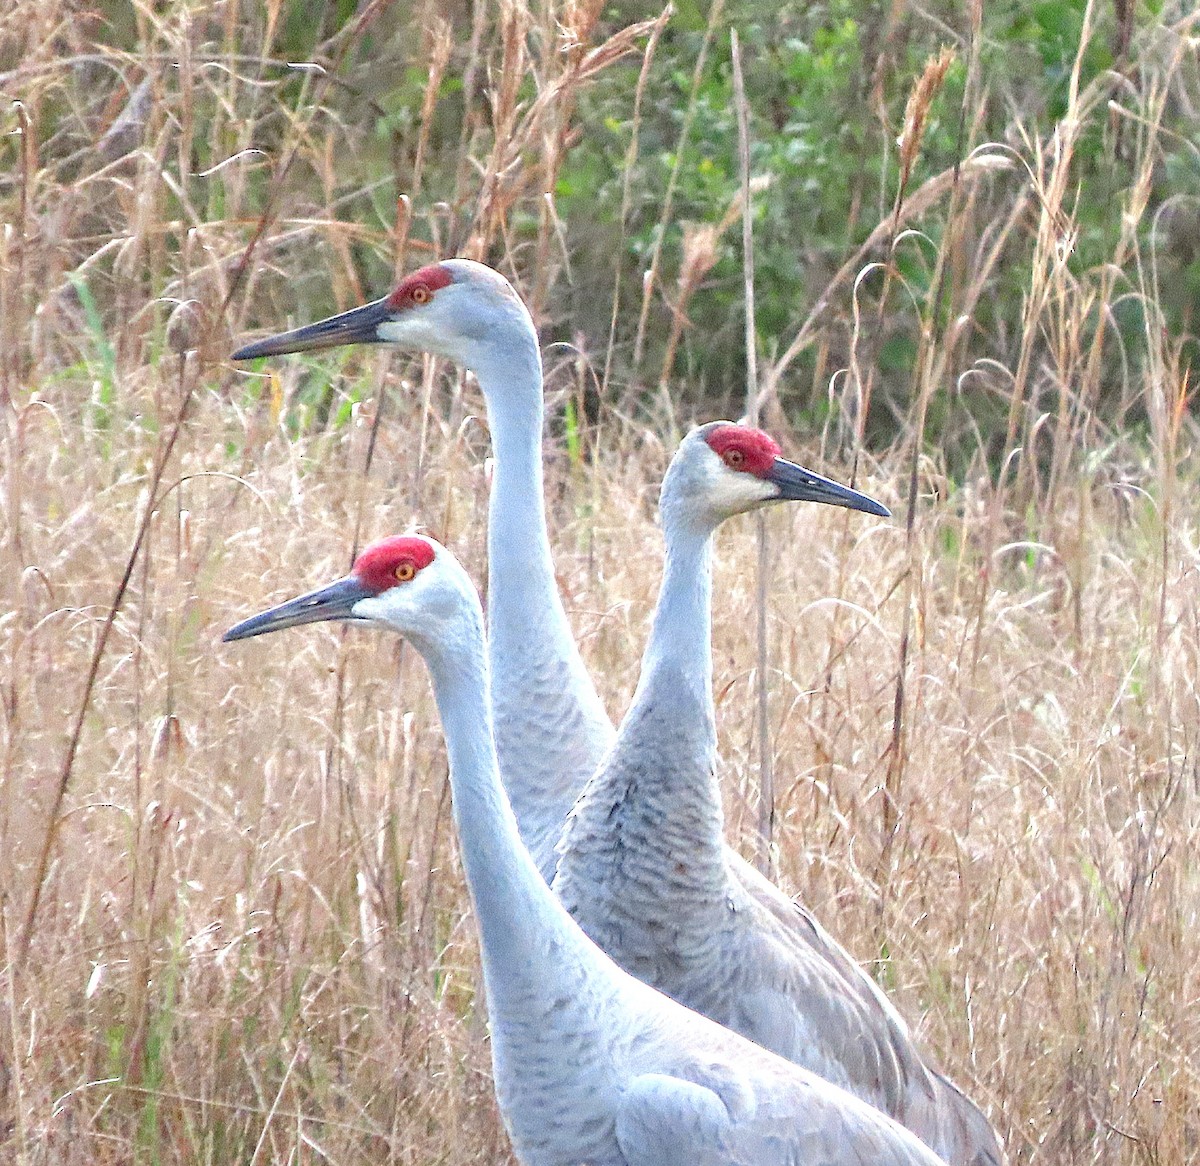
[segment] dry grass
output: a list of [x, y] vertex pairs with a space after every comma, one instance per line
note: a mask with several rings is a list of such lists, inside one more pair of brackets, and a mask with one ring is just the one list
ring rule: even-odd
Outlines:
[[[220, 646], [219, 633], [238, 617], [343, 572], [356, 541], [422, 521], [482, 576], [487, 444], [477, 392], [450, 371], [377, 353], [281, 362], [269, 377], [219, 363], [248, 322], [281, 325], [331, 285], [339, 304], [362, 298], [361, 254], [380, 272], [438, 250], [484, 254], [518, 274], [537, 305], [566, 275], [570, 235], [548, 199], [583, 87], [621, 53], [644, 50], [654, 29], [600, 31], [597, 4], [480, 16], [464, 48], [433, 24], [421, 49], [433, 72], [510, 79], [465, 103], [454, 200], [432, 207], [419, 185], [441, 102], [436, 83], [417, 89], [416, 179], [394, 230], [391, 204], [354, 184], [372, 141], [334, 100], [340, 84], [362, 85], [361, 38], [411, 26], [373, 7], [319, 47], [325, 73], [272, 66], [280, 6], [218, 18], [197, 6], [136, 7], [140, 53], [103, 51], [65, 5], [20, 2], [0, 23], [7, 126], [0, 248], [0, 1160], [18, 1163], [458, 1163], [509, 1160], [490, 1087], [475, 945], [451, 838], [442, 743], [420, 662], [399, 644], [361, 631], [306, 629], [248, 645]], [[1200, 1160], [1200, 887], [1190, 857], [1200, 839], [1200, 483], [1179, 344], [1155, 316], [1155, 256], [1143, 242], [1155, 137], [1188, 41], [1166, 29], [1126, 88], [1138, 169], [1110, 265], [1082, 274], [1069, 265], [1071, 148], [1108, 91], [1075, 90], [1063, 125], [1014, 137], [1007, 173], [986, 161], [905, 192], [871, 238], [905, 248], [904, 229], [948, 199], [907, 417], [892, 449], [873, 459], [860, 447], [870, 327], [852, 330], [853, 368], [830, 379], [845, 425], [788, 442], [803, 460], [859, 481], [898, 512], [890, 525], [817, 508], [770, 514], [771, 717], [777, 873], [878, 976], [948, 1071], [984, 1104], [1020, 1163], [1169, 1163]], [[661, 394], [653, 418], [602, 405], [578, 459], [551, 443], [551, 530], [568, 605], [613, 714], [627, 703], [660, 567], [652, 503], [681, 418]], [[754, 523], [737, 522], [720, 535], [715, 657], [730, 834], [752, 851], [757, 814]], [[920, 440], [929, 403], [951, 383], [968, 419], [974, 393], [1005, 405], [1007, 455], [997, 475], [981, 455], [957, 488]], [[1029, 271], [1026, 322], [1010, 367], [992, 360], [967, 324], [1000, 263]], [[773, 401], [797, 351], [818, 340], [829, 304], [856, 302], [867, 247], [824, 293], [764, 382]], [[1102, 420], [1103, 375], [1124, 357], [1119, 414], [1143, 407], [1147, 432], [1135, 439]], [[1133, 296], [1146, 308], [1142, 349], [1118, 355], [1110, 323], [1115, 299]], [[576, 357], [551, 365], [552, 412], [591, 383], [591, 370]]]

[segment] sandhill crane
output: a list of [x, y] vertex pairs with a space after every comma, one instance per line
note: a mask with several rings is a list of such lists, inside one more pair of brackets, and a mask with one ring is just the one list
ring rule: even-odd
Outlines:
[[542, 465], [543, 391], [539, 339], [526, 307], [508, 281], [495, 270], [467, 259], [452, 259], [421, 268], [403, 279], [388, 296], [320, 322], [246, 345], [232, 355], [236, 360], [358, 343], [385, 343], [444, 356], [474, 372], [484, 395], [494, 453], [488, 536], [488, 638], [492, 665], [491, 700], [501, 770], [523, 838], [547, 881], [554, 875], [554, 850], [564, 819], [612, 741], [613, 728], [580, 657], [565, 614], [555, 578], [545, 518]]
[[677, 449], [663, 482], [660, 507], [666, 551], [663, 581], [635, 695], [612, 748], [567, 819], [553, 889], [587, 934], [622, 967], [680, 1002], [860, 1096], [904, 1124], [951, 1163], [999, 1163], [1003, 1157], [994, 1133], [977, 1106], [921, 1060], [901, 1017], [854, 961], [807, 913], [724, 844], [720, 789], [716, 778], [711, 645], [711, 554], [714, 531], [725, 519], [781, 500], [810, 500], [888, 516], [883, 505], [782, 459], [775, 441], [759, 430], [715, 421], [692, 431]]
[[[564, 819], [611, 744], [614, 734], [574, 644], [555, 584], [544, 513], [540, 451], [543, 412], [540, 357], [533, 323], [516, 293], [500, 274], [473, 261], [454, 259], [427, 266], [404, 278], [388, 296], [332, 318], [245, 346], [233, 354], [240, 359], [351, 344], [385, 342], [444, 355], [474, 372], [484, 392], [496, 459], [489, 517], [489, 644], [493, 672], [490, 692], [501, 771], [524, 839], [544, 877], [552, 879]], [[880, 1104], [904, 1111], [924, 1128], [963, 1128], [961, 1153], [950, 1152], [953, 1166], [981, 1166], [1001, 1160], [995, 1137], [982, 1114], [954, 1086], [925, 1067], [905, 1025], [871, 980], [802, 908], [797, 907], [727, 846], [724, 869], [746, 914], [763, 927], [762, 944], [792, 965], [793, 1002], [774, 1015], [780, 997], [775, 990], [749, 992], [730, 1021], [778, 1050], [805, 1049], [808, 1066], [841, 1082], [869, 1079], [872, 1057], [888, 1070], [874, 1091]], [[708, 651], [708, 603], [704, 621], [686, 634]], [[844, 1038], [855, 1031], [868, 1034], [866, 1054]], [[919, 1105], [923, 1087], [907, 1089], [910, 1077], [933, 1093], [927, 1107]], [[812, 1034], [812, 1045], [796, 1045], [797, 1026]], [[611, 954], [620, 962], [637, 960], [617, 944]], [[678, 978], [692, 980], [705, 974], [694, 965]], [[711, 730], [711, 714], [706, 725], [693, 726], [695, 740]]]
[[587, 938], [551, 892], [523, 845], [499, 776], [489, 723], [482, 615], [475, 589], [451, 553], [427, 538], [401, 535], [368, 546], [346, 578], [238, 624], [224, 638], [238, 639], [322, 619], [366, 621], [404, 634], [427, 662], [447, 744], [453, 805], [462, 859], [480, 933], [497, 1098], [517, 1155], [524, 1166], [862, 1166], [935, 1166], [940, 1160], [909, 1131], [847, 1092], [677, 1004], [623, 971]]

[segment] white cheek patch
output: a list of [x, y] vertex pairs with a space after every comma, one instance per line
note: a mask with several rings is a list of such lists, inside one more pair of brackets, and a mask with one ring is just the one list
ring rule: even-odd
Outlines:
[[354, 606], [351, 613], [356, 619], [366, 619], [370, 620], [379, 619], [383, 614], [379, 597], [368, 597], [358, 601]]
[[401, 313], [397, 318], [387, 320], [380, 324], [377, 330], [380, 339], [410, 349], [428, 350], [438, 353], [443, 351], [446, 338], [444, 332], [438, 330], [421, 308], [410, 308]]
[[773, 485], [751, 473], [726, 470], [713, 485], [712, 496], [714, 503], [721, 509], [734, 514], [754, 507], [777, 496], [777, 491]]

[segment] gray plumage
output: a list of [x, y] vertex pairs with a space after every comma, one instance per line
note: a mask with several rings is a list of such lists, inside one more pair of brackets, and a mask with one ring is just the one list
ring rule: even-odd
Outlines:
[[[691, 775], [694, 805], [672, 810], [673, 833], [658, 836], [638, 825], [643, 809], [656, 821], [653, 803], [640, 796], [662, 778], [663, 769], [646, 756], [625, 772], [629, 740], [579, 806], [567, 837], [580, 875], [588, 864], [635, 896], [628, 905], [616, 904], [611, 928], [602, 919], [615, 895], [593, 898], [569, 868], [560, 873], [560, 885], [593, 932], [652, 982], [704, 1000], [717, 1017], [833, 1079], [857, 1082], [858, 1092], [930, 1133], [955, 1165], [1000, 1161], [994, 1135], [979, 1110], [923, 1063], [897, 1013], [844, 951], [806, 914], [720, 842], [721, 810], [713, 775], [707, 540], [721, 519], [769, 500], [744, 472], [723, 479], [727, 512], [715, 517], [690, 550], [691, 568], [677, 558], [681, 595], [690, 595], [695, 619], [679, 618], [679, 638], [704, 649], [683, 667], [693, 687], [662, 732], [687, 732], [676, 774]], [[359, 342], [385, 342], [448, 356], [476, 374], [486, 400], [495, 456], [488, 534], [490, 697], [501, 770], [523, 838], [544, 878], [555, 876], [555, 846], [569, 811], [613, 742], [613, 730], [572, 638], [554, 576], [542, 494], [542, 381], [536, 330], [517, 294], [499, 273], [469, 260], [449, 260], [412, 273], [387, 297], [325, 321], [247, 345], [234, 355], [239, 359]], [[728, 963], [717, 959], [707, 936], [688, 932], [700, 918], [732, 953]], [[689, 861], [682, 872], [662, 860], [666, 840]], [[596, 825], [617, 804], [618, 830]], [[638, 732], [653, 738], [660, 731], [651, 718]], [[684, 899], [702, 882], [705, 888], [684, 910]], [[426, 288], [420, 301], [406, 293], [418, 284]], [[663, 877], [656, 890], [637, 891]], [[651, 673], [648, 650], [642, 683]]]
[[[411, 536], [379, 543], [363, 552], [374, 567], [239, 624], [226, 637], [238, 639], [320, 619], [367, 620], [405, 635], [423, 657], [429, 669], [447, 743], [454, 814], [464, 869], [479, 930], [490, 1021], [494, 1076], [500, 1110], [520, 1162], [529, 1166], [936, 1166], [940, 1160], [906, 1129], [834, 1085], [685, 1009], [621, 970], [586, 937], [548, 888], [523, 844], [500, 780], [488, 713], [487, 670], [479, 599], [459, 562], [433, 541]], [[396, 566], [403, 561], [414, 567], [398, 582]]]
[[720, 790], [715, 775], [715, 735], [710, 638], [712, 533], [723, 519], [779, 498], [763, 481], [729, 470], [706, 442], [721, 422], [690, 433], [673, 460], [663, 485], [661, 508], [666, 550], [664, 578], [638, 687], [612, 748], [568, 818], [561, 842], [554, 890], [588, 935], [622, 967], [675, 999], [860, 1097], [903, 1123], [952, 1163], [982, 1166], [1003, 1161], [1000, 1145], [982, 1112], [951, 1083], [923, 1062], [901, 1017], [867, 975], [814, 919], [724, 844]]

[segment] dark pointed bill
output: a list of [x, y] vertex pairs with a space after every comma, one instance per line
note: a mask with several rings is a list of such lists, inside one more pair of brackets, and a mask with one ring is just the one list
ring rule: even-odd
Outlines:
[[890, 517], [891, 512], [888, 508], [864, 494], [826, 478], [795, 463], [777, 457], [766, 477], [779, 487], [779, 499], [816, 502], [858, 510], [881, 517]]
[[327, 586], [308, 593], [244, 620], [228, 630], [221, 639], [226, 642], [242, 639], [295, 626], [316, 622], [357, 619], [352, 613], [355, 603], [376, 594], [352, 575]]
[[378, 326], [390, 317], [391, 310], [386, 299], [381, 299], [318, 322], [248, 344], [234, 352], [231, 359], [240, 360], [355, 344], [379, 342]]

